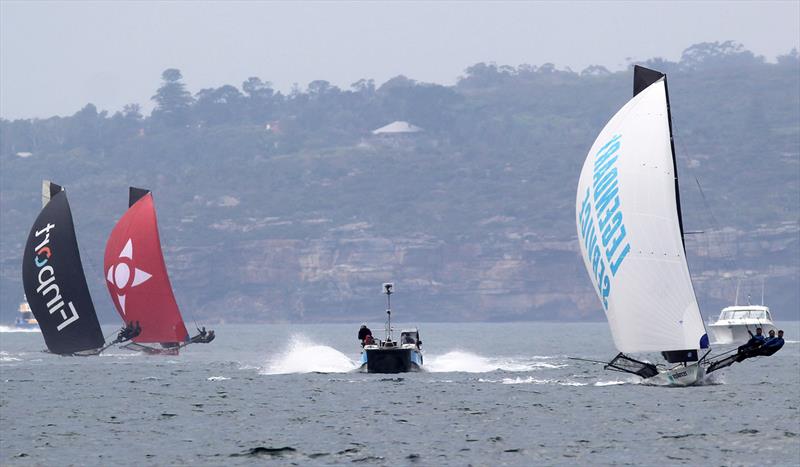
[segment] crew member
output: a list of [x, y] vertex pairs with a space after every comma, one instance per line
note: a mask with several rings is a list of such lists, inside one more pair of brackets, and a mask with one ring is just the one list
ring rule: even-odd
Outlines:
[[783, 340], [784, 331], [779, 329], [777, 338], [774, 335], [774, 330], [769, 331], [770, 338], [766, 340], [762, 347], [761, 354], [767, 356], [771, 356], [783, 347], [784, 343], [784, 338]]
[[757, 327], [755, 336], [748, 328], [748, 333], [750, 334], [751, 338], [747, 343], [739, 347], [738, 348], [738, 354], [748, 350], [752, 349], [757, 348], [764, 344], [765, 338], [762, 333], [763, 332], [761, 327]]
[[358, 335], [358, 339], [361, 343], [363, 347], [364, 341], [367, 336], [372, 336], [372, 332], [371, 331], [366, 325], [367, 324], [362, 324], [359, 330]]

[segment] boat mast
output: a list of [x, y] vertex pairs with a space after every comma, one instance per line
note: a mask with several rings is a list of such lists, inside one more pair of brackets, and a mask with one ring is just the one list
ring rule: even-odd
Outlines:
[[390, 297], [392, 293], [393, 283], [384, 283], [383, 286], [384, 292], [387, 296], [387, 310], [386, 308], [387, 318], [385, 327], [386, 341], [392, 341], [391, 316], [391, 306]]

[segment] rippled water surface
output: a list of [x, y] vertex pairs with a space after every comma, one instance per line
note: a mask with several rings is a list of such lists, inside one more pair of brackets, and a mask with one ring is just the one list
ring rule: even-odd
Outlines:
[[587, 465], [621, 464], [642, 465], [795, 465], [800, 461], [800, 323], [783, 323], [790, 341], [776, 356], [748, 361], [719, 372], [706, 386], [685, 388], [643, 386], [636, 377], [601, 370], [603, 366], [567, 359], [572, 356], [607, 360], [615, 354], [606, 324], [523, 323], [519, 324], [423, 324], [420, 328], [425, 350], [425, 372], [397, 375], [352, 373], [359, 351], [355, 337], [357, 326], [331, 325], [281, 326], [224, 326], [217, 329], [218, 338], [212, 344], [191, 346], [178, 357], [144, 356], [117, 349], [95, 358], [58, 357], [40, 352], [44, 343], [39, 333], [15, 333], [0, 327], [0, 465], [165, 465], [169, 464], [240, 465], [268, 461], [272, 465], [505, 465], [564, 464]]

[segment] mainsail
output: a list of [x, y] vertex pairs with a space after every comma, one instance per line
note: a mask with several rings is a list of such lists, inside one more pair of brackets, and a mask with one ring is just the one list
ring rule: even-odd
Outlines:
[[23, 282], [28, 303], [40, 327], [49, 351], [58, 354], [69, 354], [103, 347], [104, 339], [87, 285], [80, 257], [71, 211], [65, 192], [62, 187], [48, 181], [43, 181], [43, 208], [33, 225], [25, 245], [22, 268]]
[[708, 347], [708, 342], [689, 272], [683, 242], [666, 78], [662, 73], [636, 66], [634, 80], [634, 97], [611, 118], [595, 141], [586, 159], [579, 179], [576, 204], [576, 219], [580, 248], [588, 274], [605, 310], [616, 348], [623, 352], [666, 352], [669, 361], [698, 360], [696, 349]]
[[142, 332], [132, 340], [138, 343], [185, 343], [188, 339], [188, 334], [175, 299], [162, 253], [153, 198], [149, 191], [131, 187], [129, 208], [113, 229], [105, 248], [104, 267], [107, 286], [118, 312], [126, 323], [138, 322]]

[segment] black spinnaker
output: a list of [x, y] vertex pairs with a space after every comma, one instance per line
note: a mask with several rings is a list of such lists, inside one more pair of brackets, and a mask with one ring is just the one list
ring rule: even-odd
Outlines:
[[46, 181], [43, 185], [43, 208], [33, 225], [25, 245], [22, 268], [23, 281], [27, 300], [39, 325], [49, 351], [58, 354], [74, 354], [78, 352], [100, 349], [104, 344], [104, 339], [87, 285], [81, 261], [71, 212], [65, 191], [58, 185]]

